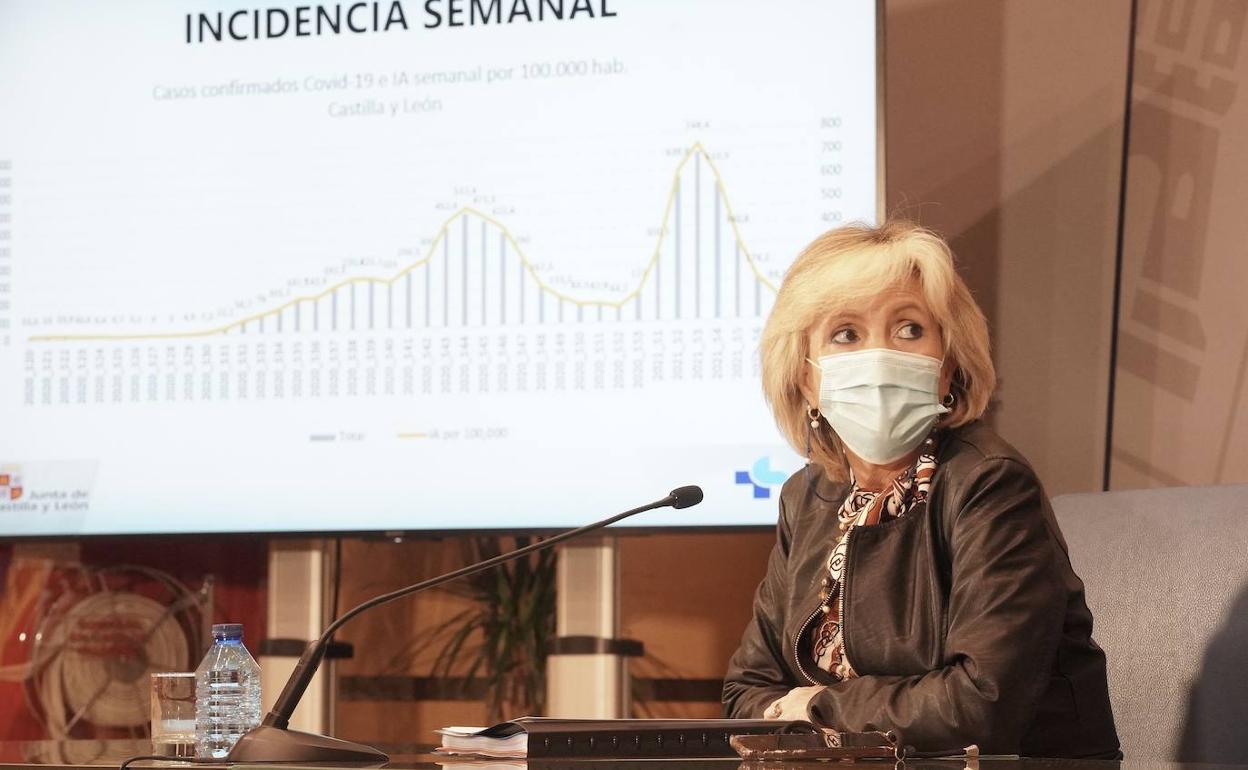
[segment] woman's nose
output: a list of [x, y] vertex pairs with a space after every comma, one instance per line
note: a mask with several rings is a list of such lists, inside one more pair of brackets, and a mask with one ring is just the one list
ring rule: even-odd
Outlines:
[[863, 347], [868, 348], [881, 348], [895, 350], [900, 350], [898, 341], [885, 331], [881, 330], [872, 330], [870, 331]]

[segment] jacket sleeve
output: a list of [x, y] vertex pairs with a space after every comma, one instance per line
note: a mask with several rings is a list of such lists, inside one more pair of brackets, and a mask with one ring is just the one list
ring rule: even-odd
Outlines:
[[1044, 493], [1030, 468], [1015, 459], [991, 458], [980, 461], [954, 494], [953, 522], [948, 526], [951, 578], [942, 668], [917, 676], [868, 675], [831, 685], [811, 702], [810, 716], [817, 723], [848, 731], [895, 730], [902, 742], [924, 752], [958, 749], [974, 743], [989, 753], [1019, 753], [1020, 739], [1047, 684], [1063, 627], [1068, 594], [1060, 570], [1063, 549]]
[[765, 576], [755, 593], [752, 618], [745, 630], [740, 644], [729, 663], [722, 693], [724, 712], [728, 718], [763, 718], [763, 711], [776, 699], [787, 693], [796, 684], [785, 661], [782, 621], [783, 608], [787, 606], [790, 579], [788, 569], [791, 534], [782, 495], [776, 542], [771, 552]]

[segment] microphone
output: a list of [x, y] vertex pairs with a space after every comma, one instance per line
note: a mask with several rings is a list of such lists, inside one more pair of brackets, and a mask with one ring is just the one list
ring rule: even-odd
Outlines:
[[379, 596], [358, 605], [342, 615], [327, 627], [320, 637], [307, 645], [285, 686], [261, 724], [242, 736], [223, 761], [231, 763], [278, 763], [282, 762], [376, 764], [389, 762], [388, 755], [371, 747], [325, 736], [288, 729], [289, 720], [320, 664], [335, 632], [348, 621], [376, 606], [470, 575], [478, 573], [602, 528], [638, 513], [665, 507], [683, 509], [700, 503], [704, 497], [701, 487], [685, 486], [674, 490], [664, 498], [581, 527], [563, 532], [521, 548]]
[[668, 495], [672, 500], [671, 506], [675, 509], [681, 509], [693, 506], [699, 504], [703, 499], [703, 492], [701, 488], [697, 486], [684, 486], [674, 490]]

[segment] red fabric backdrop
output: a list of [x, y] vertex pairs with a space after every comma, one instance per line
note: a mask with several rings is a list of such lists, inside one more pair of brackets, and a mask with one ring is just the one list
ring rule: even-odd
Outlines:
[[[246, 643], [254, 652], [264, 638], [268, 542], [264, 538], [239, 536], [202, 538], [141, 538], [133, 540], [84, 540], [80, 545], [81, 563], [89, 567], [132, 565], [153, 568], [170, 574], [193, 591], [200, 587], [206, 574], [214, 575], [212, 622], [240, 622], [245, 625]], [[53, 593], [61, 586], [81, 581], [81, 571], [60, 563], [53, 568], [50, 561], [16, 554], [14, 545], [0, 545], [0, 665], [8, 674], [0, 684], [0, 740], [23, 740], [45, 738], [44, 729], [29, 705], [14, 664], [29, 662], [34, 629], [41, 600], [51, 577]]]

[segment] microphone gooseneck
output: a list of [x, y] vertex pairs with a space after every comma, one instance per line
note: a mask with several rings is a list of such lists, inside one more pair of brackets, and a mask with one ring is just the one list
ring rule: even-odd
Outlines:
[[[285, 686], [263, 721], [263, 728], [285, 730], [295, 709], [317, 670], [334, 633], [347, 622], [373, 607], [477, 573], [605, 527], [636, 514], [663, 507], [682, 509], [701, 503], [703, 496], [702, 489], [696, 486], [684, 486], [674, 490], [664, 498], [581, 527], [563, 532], [515, 550], [376, 597], [360, 604], [343, 614], [326, 628], [321, 636], [307, 645]], [[241, 750], [237, 758], [232, 751], [229, 759], [236, 761], [246, 761]], [[247, 740], [246, 734], [239, 744]], [[283, 761], [278, 758], [267, 761]]]

